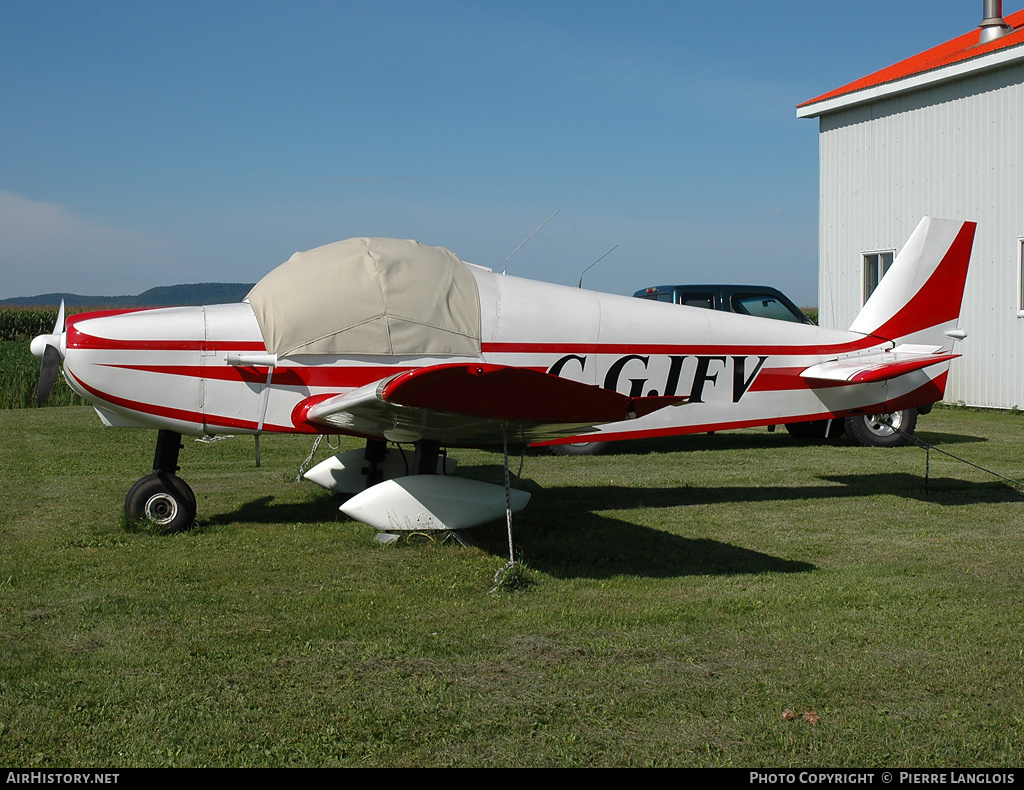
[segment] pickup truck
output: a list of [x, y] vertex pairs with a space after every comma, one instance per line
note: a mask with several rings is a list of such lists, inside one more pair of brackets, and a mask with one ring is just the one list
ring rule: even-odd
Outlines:
[[[781, 291], [768, 286], [738, 284], [686, 284], [652, 286], [635, 292], [633, 296], [638, 298], [807, 324], [815, 323]], [[803, 422], [784, 424], [793, 439], [804, 443], [821, 442], [838, 439], [845, 433], [852, 441], [863, 446], [895, 447], [906, 444], [916, 425], [918, 413], [926, 413], [925, 409], [909, 409], [889, 414], [860, 415], [842, 419]], [[601, 453], [609, 442], [583, 442], [575, 444], [552, 445], [552, 453], [563, 455], [587, 455]]]
[[750, 315], [807, 324], [814, 323], [792, 301], [777, 289], [767, 286], [743, 285], [700, 284], [696, 285], [674, 285], [654, 286], [634, 292], [633, 296], [638, 298]]

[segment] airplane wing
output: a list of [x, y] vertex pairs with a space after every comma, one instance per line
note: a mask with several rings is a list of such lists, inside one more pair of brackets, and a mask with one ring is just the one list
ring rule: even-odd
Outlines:
[[877, 382], [891, 379], [904, 374], [958, 358], [960, 354], [940, 353], [940, 348], [915, 347], [901, 346], [891, 351], [841, 359], [818, 364], [805, 369], [800, 375], [809, 382], [823, 384], [855, 384]]
[[329, 427], [360, 435], [381, 436], [396, 442], [412, 442], [427, 438], [447, 445], [490, 446], [501, 445], [505, 429], [512, 446], [585, 433], [597, 425], [639, 417], [661, 408], [686, 402], [686, 397], [653, 397], [631, 398], [620, 393], [558, 377], [539, 370], [480, 363], [439, 365], [402, 372], [345, 394], [312, 398], [301, 406], [305, 421], [316, 426]]

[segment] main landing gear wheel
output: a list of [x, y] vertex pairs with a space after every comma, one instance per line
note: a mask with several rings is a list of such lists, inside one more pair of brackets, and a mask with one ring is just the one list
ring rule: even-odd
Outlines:
[[907, 444], [916, 426], [917, 416], [917, 409], [908, 409], [887, 414], [856, 415], [846, 419], [846, 432], [854, 442], [862, 446], [895, 447]]
[[147, 523], [164, 534], [177, 532], [190, 528], [194, 522], [197, 510], [195, 495], [191, 489], [183, 480], [172, 474], [161, 472], [156, 472], [137, 481], [128, 492], [124, 505], [126, 518], [131, 522]]

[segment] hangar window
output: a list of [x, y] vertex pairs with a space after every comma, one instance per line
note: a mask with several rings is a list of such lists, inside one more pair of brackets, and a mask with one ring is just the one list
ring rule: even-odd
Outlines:
[[1024, 317], [1024, 238], [1018, 238], [1018, 309], [1017, 313], [1018, 317]]
[[895, 250], [863, 253], [863, 301], [866, 302], [892, 264], [895, 256]]

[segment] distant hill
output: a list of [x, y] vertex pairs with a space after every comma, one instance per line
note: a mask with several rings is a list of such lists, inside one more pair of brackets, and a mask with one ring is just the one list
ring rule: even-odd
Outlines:
[[56, 308], [63, 299], [67, 308], [85, 308], [162, 307], [230, 303], [242, 301], [252, 288], [254, 284], [238, 283], [200, 283], [155, 287], [134, 296], [88, 296], [66, 293], [54, 293], [25, 297], [17, 297], [0, 300], [0, 306]]

